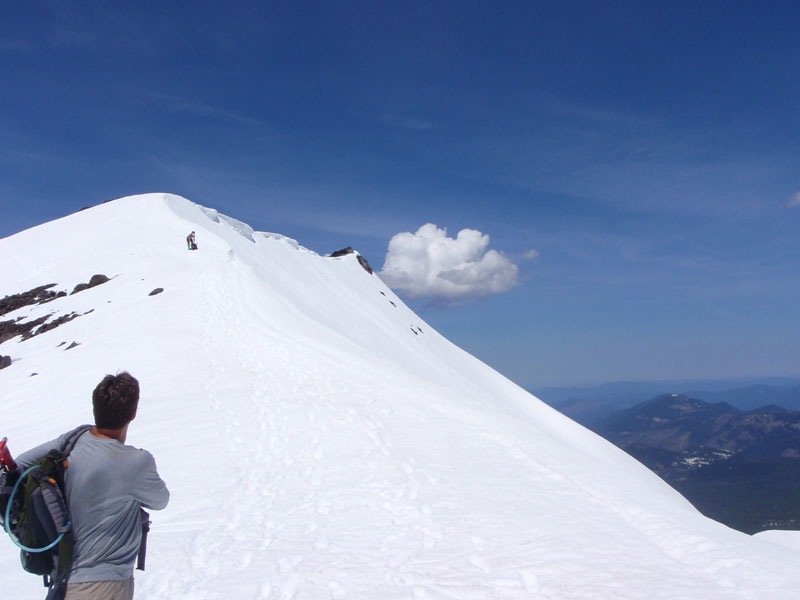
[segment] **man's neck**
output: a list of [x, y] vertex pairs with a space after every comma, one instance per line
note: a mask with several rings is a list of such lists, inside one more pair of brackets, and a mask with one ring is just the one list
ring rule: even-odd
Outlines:
[[122, 429], [110, 429], [95, 427], [90, 432], [96, 437], [103, 439], [115, 439], [124, 444], [127, 435], [128, 425], [126, 424]]

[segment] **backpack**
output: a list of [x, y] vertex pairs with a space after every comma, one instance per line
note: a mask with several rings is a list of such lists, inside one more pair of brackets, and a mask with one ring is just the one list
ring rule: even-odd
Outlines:
[[79, 437], [91, 429], [93, 425], [83, 425], [69, 432], [60, 448], [53, 450], [22, 472], [5, 468], [0, 469], [0, 521], [14, 543], [20, 547], [22, 567], [28, 572], [43, 576], [44, 584], [48, 589], [47, 600], [62, 600], [66, 591], [66, 585], [71, 569], [73, 546], [72, 526], [65, 497], [65, 471], [68, 467], [68, 457]]

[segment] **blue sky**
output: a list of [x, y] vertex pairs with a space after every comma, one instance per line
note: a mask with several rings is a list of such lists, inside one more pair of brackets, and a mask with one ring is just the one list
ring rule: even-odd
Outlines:
[[[403, 3], [351, 2], [129, 2], [4, 2], [0, 9], [0, 237], [107, 199], [150, 191], [174, 192], [247, 222], [257, 229], [282, 233], [323, 254], [351, 244], [381, 269], [394, 236], [434, 224], [447, 241], [466, 228], [491, 237], [487, 250], [505, 258], [506, 285], [489, 289], [490, 270], [465, 261], [440, 275], [469, 282], [455, 298], [435, 286], [406, 293], [410, 306], [455, 342], [524, 386], [649, 379], [800, 375], [800, 238], [800, 4], [776, 2], [447, 2]], [[436, 276], [429, 264], [418, 276]]]

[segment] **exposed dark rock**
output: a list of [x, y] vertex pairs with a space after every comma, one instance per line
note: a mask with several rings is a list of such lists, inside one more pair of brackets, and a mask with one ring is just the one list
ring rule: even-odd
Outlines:
[[[76, 212], [80, 212], [94, 208], [97, 206], [100, 206], [100, 204], [95, 204], [97, 205], [84, 206]], [[101, 204], [103, 204], [111, 202], [115, 200], [113, 197], [112, 199], [108, 199], [103, 201]]]
[[23, 340], [28, 339], [33, 336], [41, 334], [56, 328], [61, 325], [78, 317], [79, 315], [73, 312], [67, 315], [63, 315], [52, 321], [42, 324], [36, 331], [23, 336]]
[[373, 270], [366, 259], [354, 251], [353, 248], [348, 246], [348, 247], [338, 250], [334, 252], [330, 255], [331, 258], [335, 258], [351, 254], [356, 254], [359, 263], [368, 273], [373, 274]]
[[149, 296], [153, 296], [161, 293], [165, 290], [164, 289], [159, 287], [160, 288], [156, 288], [149, 293]]
[[[52, 315], [45, 315], [47, 316], [40, 317], [29, 322], [19, 322], [15, 323], [18, 328], [22, 329], [21, 334], [23, 340], [31, 339], [45, 324], [47, 320]], [[33, 332], [35, 328], [37, 332]]]
[[107, 276], [100, 274], [96, 274], [90, 279], [89, 283], [81, 283], [76, 286], [71, 293], [72, 295], [84, 290], [100, 285], [109, 281], [109, 279]]
[[47, 315], [30, 321], [24, 322], [20, 319], [4, 321], [0, 322], [0, 344], [17, 336], [21, 336], [23, 341], [40, 334], [51, 330], [80, 316], [74, 312], [67, 315], [63, 315], [50, 322], [46, 321], [53, 315]]
[[419, 335], [417, 331], [415, 330], [413, 326], [411, 326], [411, 330], [414, 334], [415, 335]]
[[382, 291], [378, 292], [383, 296], [385, 296], [385, 293]]
[[389, 301], [391, 305], [395, 307], [396, 308], [397, 308], [396, 304], [392, 301]]
[[68, 350], [76, 347], [80, 345], [80, 344], [74, 341], [64, 350]]
[[16, 320], [10, 320], [6, 321], [0, 321], [0, 344], [21, 334], [21, 330], [18, 329], [17, 322]]
[[31, 335], [32, 330], [42, 324], [47, 320], [48, 316], [44, 316], [33, 321], [23, 323], [21, 318], [0, 322], [0, 344], [17, 336], [23, 336], [23, 339], [28, 339]]
[[65, 291], [56, 292], [49, 289], [58, 284], [53, 283], [40, 286], [29, 291], [4, 297], [0, 302], [0, 315], [8, 313], [23, 307], [35, 304], [42, 304], [53, 300], [59, 297], [67, 296]]
[[359, 263], [369, 274], [373, 274], [373, 270], [366, 259], [362, 256], [361, 255], [357, 255], [357, 259]]
[[12, 360], [10, 356], [6, 356], [0, 355], [0, 369], [4, 369], [12, 364]]
[[30, 377], [36, 376], [39, 374], [36, 372], [34, 372], [30, 374]]
[[334, 252], [329, 256], [333, 258], [344, 256], [349, 254], [353, 254], [355, 252], [352, 247], [347, 247], [345, 248]]

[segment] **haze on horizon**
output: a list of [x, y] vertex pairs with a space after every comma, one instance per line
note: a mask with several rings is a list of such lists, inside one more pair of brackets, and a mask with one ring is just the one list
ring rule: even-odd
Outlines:
[[106, 200], [139, 192], [168, 191], [218, 209], [261, 230], [281, 233], [322, 254], [350, 245], [360, 251], [418, 313], [454, 342], [525, 387], [624, 380], [798, 376], [800, 281], [800, 149], [799, 10], [796, 3], [782, 0], [763, 5], [752, 3], [639, 2], [550, 4], [434, 2], [398, 6], [352, 3], [119, 3], [99, 8], [76, 2], [5, 3], [0, 9], [0, 237]]

